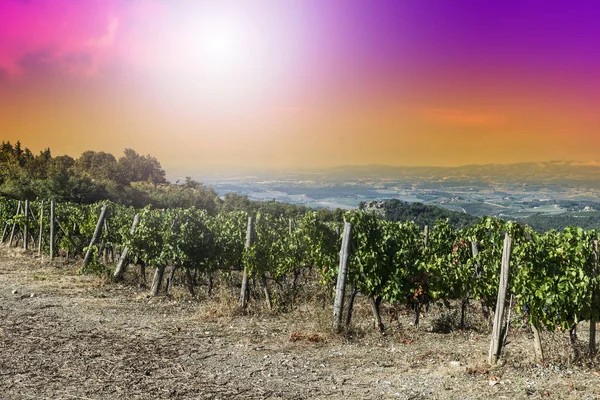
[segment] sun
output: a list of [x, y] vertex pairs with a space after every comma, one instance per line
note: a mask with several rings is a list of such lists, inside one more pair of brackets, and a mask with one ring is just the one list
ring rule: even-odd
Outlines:
[[240, 60], [245, 51], [243, 44], [243, 37], [239, 27], [224, 25], [218, 26], [207, 26], [200, 34], [200, 46], [199, 50], [204, 61], [208, 64], [213, 64], [222, 67], [232, 67], [232, 63]]
[[172, 41], [173, 46], [166, 53], [172, 61], [173, 67], [171, 71], [172, 75], [185, 82], [186, 88], [220, 97], [235, 97], [237, 93], [243, 92], [251, 82], [255, 83], [259, 80], [257, 76], [264, 72], [263, 63], [265, 59], [262, 49], [265, 35], [250, 21], [231, 15], [207, 18], [196, 23], [180, 27]]
[[291, 74], [288, 65], [293, 47], [287, 39], [287, 31], [275, 22], [268, 10], [259, 8], [217, 7], [188, 10], [184, 18], [182, 13], [161, 31], [165, 34], [158, 38], [161, 51], [155, 51], [147, 64], [152, 78], [148, 86], [175, 109], [188, 110], [192, 113], [206, 112], [227, 114], [228, 110], [245, 110], [249, 113], [256, 109], [269, 108], [265, 105], [282, 91], [282, 83]]

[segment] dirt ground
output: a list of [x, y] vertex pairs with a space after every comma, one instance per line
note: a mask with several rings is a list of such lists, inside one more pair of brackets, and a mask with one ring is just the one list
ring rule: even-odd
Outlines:
[[[51, 264], [32, 255], [0, 246], [0, 399], [149, 399], [162, 398], [185, 399], [388, 399], [521, 399], [600, 399], [600, 377], [596, 360], [571, 363], [571, 352], [565, 334], [543, 334], [549, 361], [542, 365], [534, 363], [530, 332], [524, 327], [512, 326], [504, 356], [496, 368], [485, 365], [490, 336], [487, 328], [477, 328], [477, 321], [471, 321], [472, 329], [436, 334], [456, 316], [436, 309], [424, 314], [418, 331], [411, 326], [412, 315], [403, 313], [393, 325], [386, 320], [387, 333], [383, 336], [373, 329], [367, 305], [362, 299], [358, 302], [352, 335], [334, 335], [328, 332], [331, 308], [308, 303], [289, 313], [270, 313], [255, 310], [243, 316], [221, 295], [215, 300], [193, 300], [182, 291], [170, 297], [148, 298], [147, 291], [130, 284], [111, 284], [98, 277], [76, 275], [76, 266], [59, 260]], [[586, 327], [580, 326], [582, 344]]]

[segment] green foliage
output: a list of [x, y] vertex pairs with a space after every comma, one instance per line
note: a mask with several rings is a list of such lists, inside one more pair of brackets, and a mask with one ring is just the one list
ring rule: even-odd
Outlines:
[[213, 257], [209, 262], [209, 270], [226, 269], [240, 266], [244, 250], [246, 229], [248, 216], [245, 212], [241, 211], [235, 212], [221, 213], [213, 218], [208, 219], [208, 223], [214, 239]]
[[600, 230], [600, 215], [596, 212], [591, 213], [573, 212], [567, 212], [559, 215], [536, 215], [521, 219], [520, 222], [524, 223], [530, 226], [538, 232], [545, 232], [549, 230], [563, 230], [572, 225], [575, 218], [578, 226], [588, 230], [593, 229]]
[[[397, 199], [391, 199], [383, 202], [375, 206], [375, 210], [379, 211], [384, 218], [391, 221], [413, 221], [422, 228], [426, 225], [433, 226], [436, 221], [441, 220], [447, 220], [452, 227], [459, 228], [469, 227], [478, 222], [478, 218], [470, 215], [448, 210], [438, 207], [426, 205], [419, 203], [409, 203], [401, 201]], [[370, 203], [361, 203], [358, 209], [367, 210], [373, 210], [373, 207], [368, 207]]]
[[175, 221], [169, 220], [162, 210], [151, 209], [149, 206], [140, 211], [140, 221], [135, 233], [127, 235], [127, 239], [126, 244], [129, 248], [132, 254], [137, 254], [147, 265], [161, 266], [167, 264], [166, 251], [165, 247], [171, 233], [172, 227]]
[[592, 304], [592, 293], [597, 287], [597, 278], [594, 277], [592, 257], [592, 240], [597, 240], [598, 236], [596, 231], [584, 231], [580, 228], [568, 227], [561, 233], [550, 231], [544, 234], [538, 234], [526, 229], [515, 235], [518, 244], [513, 252], [517, 269], [513, 275], [513, 289], [517, 296], [519, 310], [528, 316], [530, 321], [538, 327], [543, 326], [550, 330], [558, 328], [569, 329], [580, 320], [589, 318], [593, 315], [598, 319], [598, 304]]
[[427, 297], [432, 300], [462, 299], [467, 297], [473, 285], [473, 280], [475, 276], [475, 264], [472, 260], [472, 251], [470, 242], [464, 237], [462, 232], [455, 229], [446, 220], [440, 220], [429, 230], [428, 245], [424, 250], [423, 267], [427, 274], [430, 291]]
[[500, 273], [500, 269], [506, 225], [504, 221], [497, 219], [488, 217], [484, 217], [479, 223], [468, 229], [464, 232], [464, 236], [469, 242], [477, 244], [478, 254], [472, 261], [475, 274], [476, 284], [471, 286], [471, 292], [473, 298], [482, 302], [492, 309], [496, 305]]
[[423, 268], [422, 258], [423, 246], [423, 237], [417, 225], [412, 222], [401, 223], [382, 220], [375, 215], [370, 213], [358, 211], [347, 213], [346, 220], [352, 224], [353, 252], [350, 260], [349, 281], [367, 296], [380, 297], [392, 303], [399, 302], [405, 303], [410, 302], [422, 293], [425, 287], [426, 272]]
[[[194, 206], [204, 208], [214, 213], [220, 202], [214, 190], [208, 189], [197, 183], [189, 182], [183, 187], [167, 183], [165, 173], [157, 159], [149, 155], [141, 156], [131, 149], [125, 149], [124, 156], [117, 160], [111, 153], [86, 151], [77, 159], [67, 156], [52, 157], [50, 150], [46, 149], [36, 156], [27, 148], [23, 149], [18, 141], [14, 146], [9, 142], [1, 142], [0, 147], [0, 195], [21, 199], [33, 200], [39, 198], [54, 199], [61, 202], [92, 203], [106, 199], [122, 204], [140, 207], [150, 204], [160, 207], [189, 207]], [[135, 184], [141, 182], [149, 184], [136, 189]]]
[[[504, 239], [507, 232], [512, 239], [511, 270], [509, 285], [516, 298], [517, 310], [534, 325], [552, 330], [559, 328], [568, 329], [576, 322], [600, 317], [600, 301], [592, 295], [599, 288], [592, 243], [598, 239], [598, 233], [575, 227], [539, 234], [527, 226], [486, 217], [467, 229], [456, 229], [446, 220], [437, 221], [429, 230], [427, 245], [421, 228], [415, 222], [391, 222], [366, 211], [345, 212], [345, 221], [352, 223], [352, 249], [348, 274], [349, 283], [356, 286], [364, 295], [406, 305], [471, 298], [495, 307]], [[213, 215], [196, 207], [159, 209], [148, 206], [138, 210], [109, 202], [100, 242], [91, 249], [94, 256], [85, 273], [107, 273], [109, 269], [101, 264], [98, 256], [101, 247], [129, 246], [131, 255], [152, 266], [176, 265], [206, 273], [216, 271], [226, 272], [245, 266], [251, 275], [268, 277], [277, 283], [276, 298], [282, 303], [291, 298], [286, 291], [301, 272], [314, 268], [321, 272], [321, 284], [332, 285], [338, 272], [341, 224], [325, 219], [322, 213], [314, 211], [291, 217], [279, 212], [272, 214], [261, 212], [256, 215], [254, 241], [249, 249], [244, 248], [248, 216], [243, 210]], [[58, 202], [56, 206], [56, 237], [58, 250], [77, 256], [83, 255], [94, 232], [103, 203], [81, 204]], [[22, 232], [26, 221], [23, 213], [17, 214], [18, 201], [0, 196], [0, 227], [7, 232], [13, 224]], [[29, 232], [38, 237], [40, 211], [44, 209], [43, 248], [48, 248], [49, 202], [31, 201], [30, 206]], [[141, 215], [135, 234], [130, 232], [135, 213]], [[478, 254], [473, 256], [472, 243], [477, 244]]]

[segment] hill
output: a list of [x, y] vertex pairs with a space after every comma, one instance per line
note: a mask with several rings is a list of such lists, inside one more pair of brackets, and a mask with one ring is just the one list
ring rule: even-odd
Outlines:
[[442, 219], [447, 219], [451, 225], [457, 228], [467, 227], [477, 222], [479, 218], [474, 216], [449, 210], [439, 207], [427, 205], [420, 203], [409, 203], [401, 201], [397, 199], [392, 199], [379, 202], [372, 201], [360, 203], [359, 208], [366, 211], [373, 211], [378, 213], [384, 218], [391, 221], [413, 221], [422, 227], [426, 225], [433, 226], [436, 221]]

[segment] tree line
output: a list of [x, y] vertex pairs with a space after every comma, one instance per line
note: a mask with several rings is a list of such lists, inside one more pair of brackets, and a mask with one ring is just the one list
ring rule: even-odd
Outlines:
[[[251, 201], [247, 197], [230, 192], [221, 199], [214, 189], [188, 177], [182, 182], [172, 183], [167, 181], [165, 171], [158, 160], [150, 155], [141, 155], [132, 149], [125, 149], [123, 155], [118, 158], [111, 153], [90, 150], [83, 152], [78, 159], [67, 155], [53, 156], [49, 147], [36, 155], [18, 141], [14, 144], [3, 141], [0, 145], [0, 195], [19, 200], [53, 199], [59, 202], [67, 202], [91, 204], [105, 199], [126, 206], [140, 208], [150, 205], [156, 208], [181, 208], [194, 207], [205, 210], [212, 216], [219, 212], [242, 211], [252, 212], [267, 211], [272, 214], [290, 217], [304, 213], [307, 209], [301, 206], [272, 201], [262, 202]], [[327, 214], [327, 218], [335, 218], [336, 211], [322, 210], [321, 213]]]

